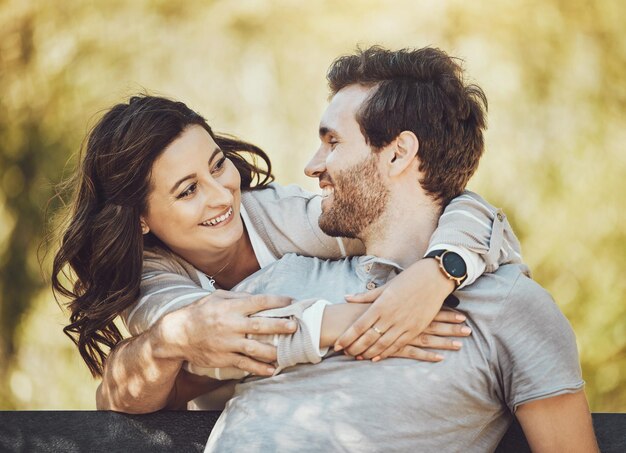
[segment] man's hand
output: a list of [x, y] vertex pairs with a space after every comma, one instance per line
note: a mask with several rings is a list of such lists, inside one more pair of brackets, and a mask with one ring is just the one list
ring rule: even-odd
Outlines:
[[[374, 303], [335, 343], [335, 350], [343, 350], [350, 355], [367, 359], [384, 358], [395, 355], [423, 333], [440, 310], [446, 297], [454, 290], [455, 285], [442, 274], [436, 261], [432, 259], [422, 259], [412, 265], [387, 284], [365, 293], [346, 297], [347, 301], [353, 303]], [[468, 335], [459, 329], [459, 336]]]

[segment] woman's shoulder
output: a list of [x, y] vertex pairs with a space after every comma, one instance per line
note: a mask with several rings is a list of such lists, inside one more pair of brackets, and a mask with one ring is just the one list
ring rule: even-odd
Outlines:
[[198, 280], [197, 271], [192, 265], [176, 254], [162, 247], [146, 247], [143, 252], [143, 266], [142, 273], [144, 278], [149, 275], [155, 273], [171, 273], [189, 277], [199, 284]]
[[247, 190], [242, 193], [242, 200], [244, 204], [257, 202], [258, 203], [268, 203], [291, 199], [298, 200], [309, 200], [321, 197], [313, 192], [308, 191], [297, 185], [293, 184], [285, 186], [273, 182], [261, 189], [253, 190]]
[[342, 256], [342, 252], [337, 240], [326, 235], [319, 228], [318, 221], [321, 211], [321, 196], [308, 191], [296, 185], [283, 186], [273, 183], [262, 189], [242, 192], [242, 203], [256, 231], [275, 257], [280, 257], [289, 252], [310, 256], [320, 256], [325, 258]]

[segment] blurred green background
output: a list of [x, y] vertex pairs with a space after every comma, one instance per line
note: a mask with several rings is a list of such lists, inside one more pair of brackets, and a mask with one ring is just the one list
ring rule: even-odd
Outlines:
[[272, 156], [279, 182], [316, 186], [301, 173], [308, 156], [317, 146], [317, 124], [327, 98], [325, 71], [335, 56], [352, 51], [356, 45], [380, 44], [393, 48], [434, 45], [464, 59], [469, 76], [483, 87], [490, 101], [487, 152], [470, 187], [506, 210], [522, 242], [524, 255], [537, 280], [550, 290], [576, 330], [588, 395], [593, 411], [626, 411], [626, 217], [624, 213], [626, 185], [626, 34], [623, 30], [626, 3], [620, 0], [504, 1], [275, 1], [171, 1], [167, 0], [103, 1], [64, 0], [60, 1], [0, 0], [0, 409], [93, 409], [96, 385], [70, 341], [61, 332], [66, 318], [51, 296], [47, 282], [52, 254], [38, 248], [49, 226], [45, 222], [58, 208], [58, 202], [48, 203], [56, 183], [71, 173], [83, 138], [105, 108], [143, 90], [180, 99], [206, 116], [215, 130], [233, 133], [262, 146]]

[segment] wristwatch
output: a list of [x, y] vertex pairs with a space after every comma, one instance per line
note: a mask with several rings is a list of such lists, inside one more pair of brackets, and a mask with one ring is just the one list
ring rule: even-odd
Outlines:
[[439, 262], [439, 266], [443, 274], [449, 279], [454, 281], [457, 287], [461, 285], [467, 278], [467, 267], [465, 262], [461, 256], [454, 252], [446, 250], [434, 250], [426, 255], [425, 258], [434, 258]]

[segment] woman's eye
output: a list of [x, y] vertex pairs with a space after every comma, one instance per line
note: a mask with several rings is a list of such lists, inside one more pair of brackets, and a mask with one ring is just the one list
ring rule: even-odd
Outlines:
[[197, 184], [195, 183], [194, 183], [189, 186], [182, 192], [176, 197], [179, 199], [186, 198], [193, 194], [195, 192]]
[[221, 171], [224, 167], [226, 159], [226, 157], [224, 156], [217, 162], [213, 168], [212, 172], [215, 173]]

